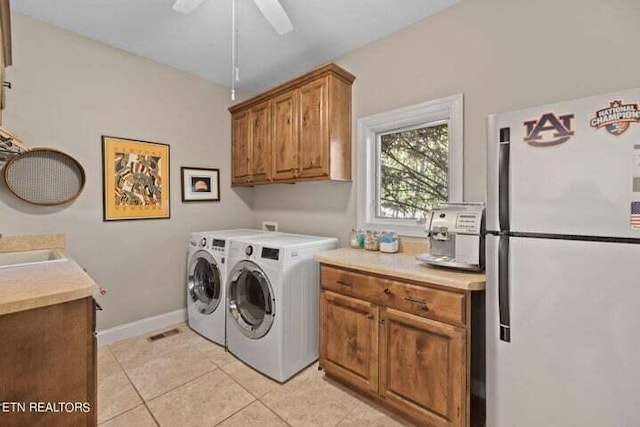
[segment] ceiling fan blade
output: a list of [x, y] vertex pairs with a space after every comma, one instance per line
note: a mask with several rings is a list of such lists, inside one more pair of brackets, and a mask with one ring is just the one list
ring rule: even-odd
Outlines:
[[256, 5], [268, 21], [274, 28], [278, 34], [283, 35], [293, 30], [293, 26], [286, 12], [278, 0], [253, 0]]
[[176, 0], [172, 7], [173, 10], [184, 14], [188, 14], [197, 8], [204, 0]]

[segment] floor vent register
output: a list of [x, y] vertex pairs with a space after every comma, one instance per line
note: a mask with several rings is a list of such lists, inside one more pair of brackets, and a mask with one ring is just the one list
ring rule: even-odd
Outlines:
[[151, 336], [147, 338], [150, 342], [154, 342], [167, 337], [175, 335], [180, 333], [180, 330], [174, 328]]

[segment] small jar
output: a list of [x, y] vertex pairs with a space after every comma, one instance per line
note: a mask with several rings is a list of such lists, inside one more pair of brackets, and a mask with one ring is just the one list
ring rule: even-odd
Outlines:
[[396, 232], [388, 231], [382, 231], [380, 238], [380, 251], [387, 253], [394, 253], [398, 252], [399, 248], [399, 241], [398, 236]]
[[357, 249], [361, 248], [360, 244], [359, 235], [359, 231], [355, 229], [352, 229], [349, 236], [349, 247]]
[[364, 249], [370, 251], [378, 251], [379, 249], [379, 235], [377, 231], [367, 230], [365, 240]]
[[363, 229], [359, 229], [358, 232], [358, 244], [360, 249], [363, 249], [365, 246], [365, 240], [366, 234], [364, 230]]

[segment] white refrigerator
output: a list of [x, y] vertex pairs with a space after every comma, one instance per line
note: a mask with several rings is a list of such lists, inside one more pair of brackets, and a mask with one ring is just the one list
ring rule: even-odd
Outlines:
[[487, 427], [631, 427], [640, 424], [640, 88], [493, 115], [488, 118], [486, 253]]

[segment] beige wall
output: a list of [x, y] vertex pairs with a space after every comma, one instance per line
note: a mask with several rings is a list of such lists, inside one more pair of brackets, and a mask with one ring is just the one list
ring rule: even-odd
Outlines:
[[[14, 15], [14, 66], [8, 70], [8, 78], [15, 86], [9, 93], [4, 125], [22, 136], [31, 146], [48, 145], [67, 151], [83, 164], [88, 174], [86, 191], [73, 204], [59, 208], [40, 208], [19, 202], [0, 185], [0, 233], [66, 232], [70, 253], [108, 290], [99, 319], [101, 329], [184, 307], [185, 248], [189, 230], [256, 225], [265, 220], [277, 220], [282, 230], [340, 237], [343, 242], [356, 221], [355, 183], [320, 182], [230, 190], [229, 183], [229, 143], [228, 90], [192, 76], [19, 15]], [[485, 147], [485, 117], [491, 113], [640, 85], [638, 54], [640, 2], [633, 0], [543, 0], [536, 2], [504, 0], [465, 0], [455, 6], [391, 36], [339, 58], [337, 62], [356, 75], [353, 104], [354, 127], [357, 118], [461, 92], [465, 95], [465, 200], [484, 200]], [[109, 134], [171, 144], [172, 219], [102, 223], [100, 135]], [[222, 203], [181, 204], [179, 193], [179, 169], [180, 165], [220, 167]]]
[[[9, 91], [3, 125], [21, 136], [29, 146], [51, 146], [67, 152], [81, 162], [87, 172], [87, 184], [81, 196], [72, 204], [58, 208], [37, 207], [19, 201], [0, 185], [0, 232], [6, 235], [57, 232], [66, 233], [69, 252], [109, 293], [100, 299], [104, 310], [98, 317], [98, 328], [102, 329], [183, 308], [185, 304], [184, 278], [188, 233], [195, 230], [250, 225], [251, 212], [246, 202], [229, 187], [230, 142], [229, 137], [229, 90], [176, 70], [14, 13], [13, 18], [14, 64], [6, 73], [14, 88]], [[171, 144], [171, 219], [113, 222], [102, 222], [101, 138], [105, 134]], [[221, 203], [182, 204], [180, 194], [180, 166], [218, 167], [221, 171]], [[249, 201], [251, 196], [249, 192], [241, 195]]]
[[[640, 85], [640, 57], [637, 53], [640, 36], [640, 2], [636, 0], [545, 0], [535, 1], [513, 0], [465, 0], [455, 6], [399, 32], [346, 55], [335, 61], [356, 75], [353, 104], [355, 153], [355, 120], [361, 117], [461, 92], [465, 96], [464, 191], [466, 201], [483, 201], [485, 197], [485, 118], [491, 113], [509, 110], [616, 90]], [[316, 183], [266, 186], [254, 189], [254, 220], [256, 225], [265, 220], [277, 220], [282, 229], [341, 237], [344, 244], [350, 228], [356, 224], [355, 182], [351, 184], [337, 183]]]

